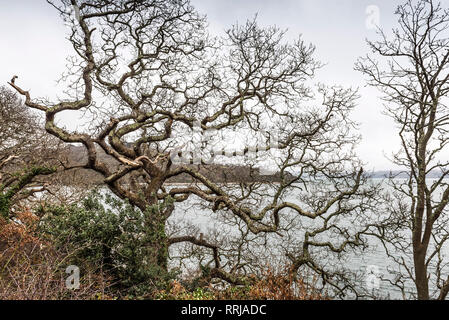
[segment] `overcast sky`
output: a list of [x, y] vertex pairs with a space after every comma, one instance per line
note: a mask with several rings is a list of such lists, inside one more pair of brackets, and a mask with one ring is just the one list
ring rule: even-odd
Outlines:
[[[354, 70], [354, 64], [359, 56], [364, 55], [368, 52], [365, 39], [375, 39], [375, 31], [371, 27], [375, 21], [379, 21], [380, 26], [388, 30], [396, 25], [397, 19], [394, 15], [395, 8], [404, 1], [392, 0], [249, 0], [192, 0], [192, 4], [202, 13], [207, 14], [211, 33], [219, 34], [236, 22], [242, 23], [258, 14], [258, 22], [262, 25], [275, 25], [283, 29], [288, 29], [287, 37], [294, 40], [301, 33], [304, 39], [317, 47], [317, 59], [327, 64], [318, 74], [317, 80], [329, 84], [336, 84], [358, 88], [361, 96], [352, 118], [361, 124], [360, 129], [363, 139], [358, 149], [359, 156], [367, 163], [367, 169], [383, 170], [394, 168], [385, 156], [398, 149], [399, 143], [394, 125], [386, 116], [382, 115], [383, 106], [375, 89], [364, 87], [364, 77]], [[67, 29], [54, 9], [43, 0], [0, 0], [0, 38], [2, 42], [0, 54], [0, 84], [6, 84], [15, 73], [19, 76], [18, 83], [25, 89], [29, 89], [33, 97], [54, 97], [57, 93], [55, 82], [64, 70], [66, 57], [71, 53], [71, 47], [66, 39]]]

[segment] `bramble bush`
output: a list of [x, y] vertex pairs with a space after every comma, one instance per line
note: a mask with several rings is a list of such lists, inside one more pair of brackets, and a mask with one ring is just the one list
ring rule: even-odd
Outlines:
[[14, 220], [0, 219], [0, 300], [45, 300], [78, 299], [82, 300], [95, 299], [113, 299], [106, 294], [110, 284], [105, 274], [94, 272], [88, 265], [83, 265], [83, 273], [80, 280], [82, 284], [78, 290], [68, 290], [65, 281], [67, 276], [65, 272], [67, 257], [70, 256], [65, 247], [57, 251], [51, 242], [42, 240], [36, 230], [39, 218], [30, 211], [18, 211]]
[[177, 281], [172, 282], [169, 290], [159, 292], [157, 298], [163, 300], [325, 300], [329, 299], [327, 294], [316, 289], [316, 279], [312, 279], [311, 283], [304, 281], [304, 277], [298, 277], [287, 268], [285, 271], [276, 273], [271, 270], [267, 270], [263, 276], [244, 286], [239, 285], [229, 286], [223, 289], [210, 285], [207, 287], [198, 287], [192, 290], [187, 289], [187, 286]]

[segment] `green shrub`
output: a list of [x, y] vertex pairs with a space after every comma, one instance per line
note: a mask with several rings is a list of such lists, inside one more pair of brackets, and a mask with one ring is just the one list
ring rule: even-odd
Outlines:
[[169, 282], [175, 277], [174, 273], [167, 270], [168, 249], [165, 231], [165, 219], [161, 213], [166, 206], [172, 205], [172, 200], [168, 199], [161, 205], [149, 207], [143, 212], [127, 203], [116, 199], [109, 195], [102, 195], [98, 192], [94, 192], [81, 203], [67, 207], [54, 207], [42, 209], [46, 212], [40, 224], [40, 229], [45, 235], [50, 236], [57, 246], [65, 247], [69, 245], [75, 253], [71, 256], [70, 263], [81, 266], [85, 263], [96, 266], [113, 277], [115, 284], [115, 289], [132, 297], [151, 297], [152, 292], [165, 288]]

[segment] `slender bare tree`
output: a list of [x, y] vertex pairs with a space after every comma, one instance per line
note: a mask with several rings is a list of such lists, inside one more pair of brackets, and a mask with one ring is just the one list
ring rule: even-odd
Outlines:
[[391, 116], [398, 126], [401, 148], [393, 158], [394, 163], [405, 169], [403, 175], [395, 175], [389, 180], [393, 191], [389, 196], [380, 223], [373, 233], [382, 241], [388, 253], [400, 267], [396, 278], [389, 280], [400, 288], [407, 297], [407, 279], [416, 285], [416, 298], [421, 299], [437, 298], [445, 299], [449, 290], [449, 281], [445, 256], [447, 251], [449, 186], [446, 179], [449, 172], [449, 164], [447, 160], [449, 136], [449, 110], [447, 104], [447, 95], [449, 91], [449, 11], [436, 1], [428, 0], [414, 1], [410, 0], [398, 7], [396, 13], [399, 19], [399, 26], [389, 34], [379, 30], [380, 40], [368, 42], [373, 52], [381, 61], [369, 56], [357, 62], [357, 69], [369, 77], [369, 84], [383, 91], [387, 114]]

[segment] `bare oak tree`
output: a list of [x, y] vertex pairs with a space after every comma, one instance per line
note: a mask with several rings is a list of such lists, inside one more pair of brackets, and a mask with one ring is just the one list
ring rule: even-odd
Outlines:
[[379, 61], [370, 56], [360, 60], [356, 68], [368, 76], [370, 84], [384, 93], [386, 112], [398, 125], [401, 149], [393, 158], [394, 163], [404, 168], [406, 179], [400, 176], [393, 176], [390, 182], [393, 191], [390, 195], [379, 225], [373, 232], [384, 244], [388, 254], [399, 264], [400, 270], [392, 283], [400, 287], [406, 297], [406, 279], [412, 280], [416, 288], [416, 298], [421, 299], [437, 298], [445, 299], [449, 291], [449, 278], [446, 270], [448, 261], [444, 258], [447, 250], [449, 186], [446, 179], [449, 173], [449, 164], [447, 160], [447, 145], [449, 141], [449, 110], [447, 104], [447, 95], [449, 91], [449, 11], [433, 0], [409, 1], [398, 7], [396, 13], [399, 19], [399, 26], [389, 35], [380, 30], [380, 41], [370, 41], [369, 45], [375, 55], [383, 59]]
[[[371, 204], [372, 189], [364, 187], [365, 177], [353, 150], [359, 136], [352, 133], [355, 125], [348, 117], [358, 95], [353, 90], [321, 86], [316, 90], [307, 86], [320, 64], [313, 59], [314, 47], [300, 40], [288, 44], [284, 39], [284, 32], [274, 27], [262, 28], [254, 21], [231, 27], [223, 38], [212, 38], [206, 33], [206, 20], [197, 13], [187, 0], [117, 1], [94, 1], [64, 0], [57, 4], [50, 1], [65, 20], [74, 22], [69, 37], [75, 54], [64, 78], [67, 84], [66, 99], [54, 102], [38, 102], [15, 81], [11, 86], [24, 97], [27, 106], [45, 113], [47, 131], [67, 144], [81, 144], [88, 154], [84, 168], [100, 174], [105, 185], [116, 195], [142, 210], [159, 205], [171, 197], [175, 203], [155, 212], [154, 220], [148, 222], [148, 232], [166, 233], [166, 223], [177, 207], [181, 208], [193, 199], [199, 200], [216, 221], [239, 221], [242, 238], [248, 245], [248, 235], [284, 235], [294, 222], [304, 234], [283, 249], [296, 270], [307, 268], [323, 278], [323, 286], [330, 285], [341, 294], [352, 289], [342, 272], [328, 269], [329, 263], [321, 261], [325, 253], [339, 257], [349, 249], [365, 247], [366, 243], [362, 236], [366, 229], [362, 216]], [[244, 246], [221, 248], [218, 234], [199, 235], [175, 230], [158, 243], [159, 262], [167, 268], [168, 247], [183, 244], [190, 244], [192, 248], [204, 248], [210, 253], [207, 271], [203, 278], [218, 278], [234, 284], [244, 283], [248, 278], [248, 257], [242, 256]], [[269, 185], [256, 181], [239, 181], [232, 185], [211, 179], [204, 173], [214, 161], [224, 163], [229, 156], [252, 169], [262, 157], [274, 161], [279, 174], [279, 182]], [[216, 141], [220, 132], [227, 136], [232, 132], [253, 142], [262, 139], [264, 148], [243, 147], [228, 154], [222, 149], [228, 141]], [[62, 127], [55, 119], [69, 112], [83, 114], [86, 124], [81, 132]], [[192, 150], [188, 140], [195, 129], [210, 136], [201, 148]], [[169, 182], [180, 176], [188, 177], [192, 182], [174, 186]], [[177, 160], [189, 157], [189, 163]], [[250, 158], [256, 151], [257, 160]]]

